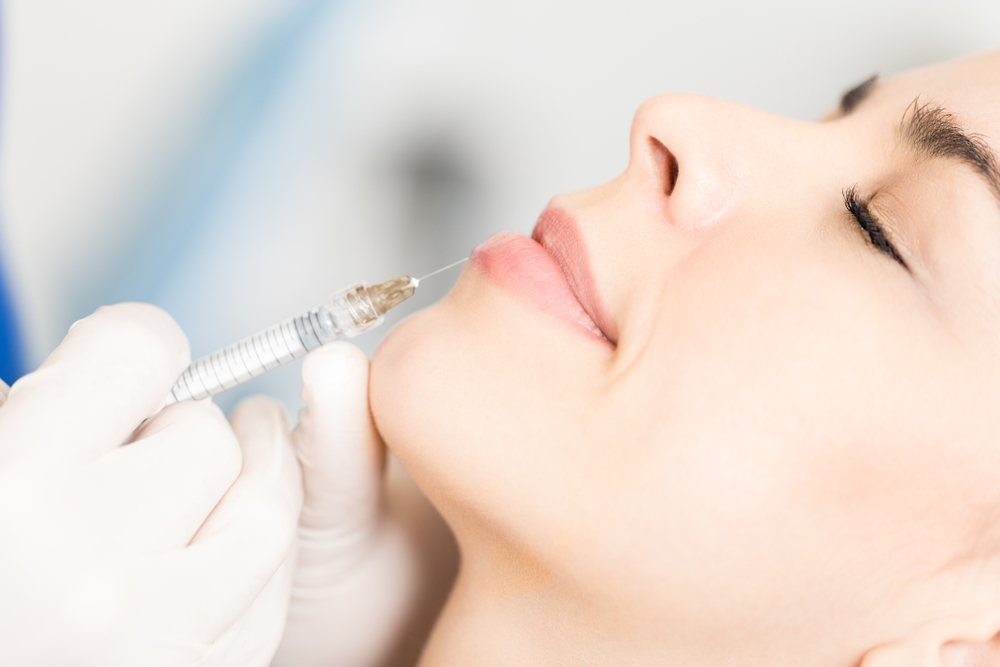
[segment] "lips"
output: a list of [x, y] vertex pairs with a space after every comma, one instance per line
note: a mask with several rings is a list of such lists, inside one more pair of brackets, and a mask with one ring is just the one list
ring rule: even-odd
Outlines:
[[597, 326], [608, 340], [614, 342], [618, 336], [612, 321], [606, 317], [600, 297], [596, 290], [591, 270], [589, 257], [578, 227], [572, 215], [564, 209], [550, 206], [540, 216], [534, 229], [532, 236], [558, 264], [575, 296], [590, 318]]
[[610, 339], [597, 324], [593, 313], [598, 312], [596, 294], [592, 287], [586, 253], [571, 217], [562, 209], [550, 208], [545, 211], [539, 219], [531, 239], [512, 232], [504, 232], [491, 237], [474, 251], [471, 262], [490, 277], [492, 281], [508, 291], [531, 301], [542, 310], [591, 337], [607, 343]]

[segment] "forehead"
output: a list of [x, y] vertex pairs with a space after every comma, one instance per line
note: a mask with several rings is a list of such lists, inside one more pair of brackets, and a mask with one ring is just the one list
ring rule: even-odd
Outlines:
[[1000, 51], [956, 60], [908, 72], [888, 81], [879, 87], [878, 96], [883, 102], [904, 107], [919, 98], [921, 102], [940, 105], [956, 116], [960, 123], [972, 131], [982, 135], [995, 147], [1000, 134]]

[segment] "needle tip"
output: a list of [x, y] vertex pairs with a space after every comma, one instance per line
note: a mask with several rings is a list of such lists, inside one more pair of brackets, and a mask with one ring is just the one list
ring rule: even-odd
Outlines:
[[424, 280], [461, 264], [469, 260], [469, 256], [430, 273], [418, 279], [414, 279], [417, 284]]

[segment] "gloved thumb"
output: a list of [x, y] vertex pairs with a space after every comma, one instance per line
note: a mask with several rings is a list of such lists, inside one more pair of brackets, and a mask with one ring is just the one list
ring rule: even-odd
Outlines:
[[369, 361], [362, 351], [346, 342], [334, 342], [310, 353], [304, 361], [302, 398], [308, 407], [300, 415], [300, 422], [292, 437], [303, 471], [304, 503], [300, 521], [300, 560], [310, 560], [310, 552], [321, 551], [315, 556], [327, 558], [363, 548], [374, 534], [381, 508], [381, 488], [385, 459], [385, 448], [374, 426], [368, 402]]

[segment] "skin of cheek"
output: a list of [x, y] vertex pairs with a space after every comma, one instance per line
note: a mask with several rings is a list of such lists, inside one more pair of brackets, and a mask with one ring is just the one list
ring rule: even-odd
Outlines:
[[[887, 281], [877, 263], [868, 275], [851, 263], [840, 265], [780, 255], [770, 243], [769, 263], [749, 260], [762, 255], [751, 250], [737, 262], [724, 248], [691, 259], [666, 292], [646, 355], [610, 395], [629, 424], [659, 424], [659, 434], [635, 433], [647, 443], [629, 489], [613, 500], [595, 499], [578, 511], [582, 523], [569, 531], [590, 543], [576, 543], [572, 552], [591, 554], [573, 580], [616, 583], [601, 593], [619, 598], [622, 605], [662, 610], [661, 623], [707, 634], [720, 631], [711, 624], [741, 608], [747, 617], [731, 624], [733, 646], [747, 645], [765, 618], [783, 631], [804, 630], [820, 616], [840, 615], [840, 628], [876, 629], [884, 597], [910, 578], [919, 578], [955, 559], [970, 542], [960, 490], [976, 457], [959, 468], [949, 444], [962, 436], [968, 405], [966, 367], [953, 342], [929, 325], [921, 304], [898, 289], [873, 290], [868, 280]], [[866, 628], [856, 622], [863, 607], [873, 614]], [[781, 277], [787, 268], [798, 278], [791, 288]], [[775, 618], [775, 610], [795, 608], [797, 613]], [[860, 637], [843, 637], [861, 647]]]

